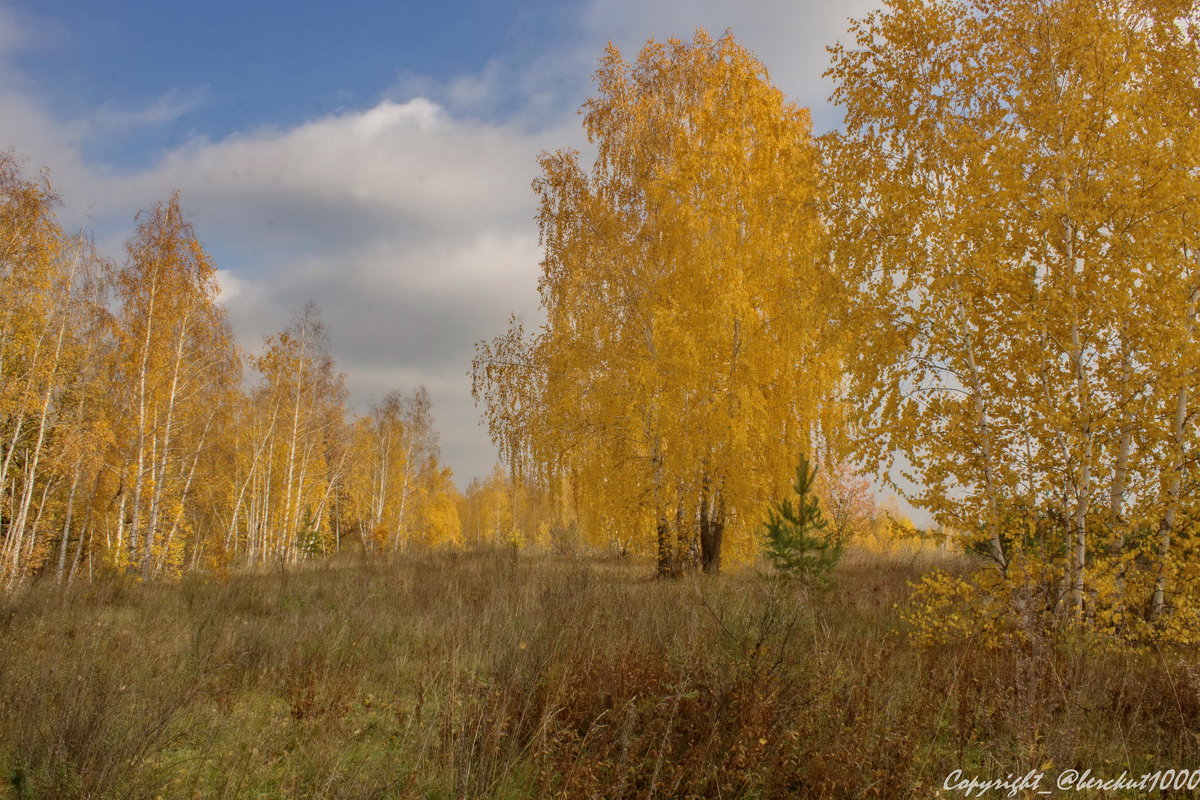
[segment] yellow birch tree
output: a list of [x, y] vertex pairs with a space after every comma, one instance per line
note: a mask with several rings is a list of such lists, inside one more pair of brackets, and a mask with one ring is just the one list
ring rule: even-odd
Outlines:
[[534, 187], [541, 201], [539, 219], [545, 252], [539, 289], [548, 322], [529, 339], [516, 324], [507, 335], [480, 346], [475, 366], [476, 392], [504, 456], [518, 473], [526, 460], [543, 482], [569, 491], [581, 523], [593, 540], [655, 553], [660, 574], [671, 575], [694, 563], [715, 572], [725, 550], [743, 558], [756, 549], [753, 533], [769, 501], [785, 490], [799, 451], [834, 447], [840, 411], [831, 397], [840, 379], [838, 347], [828, 311], [833, 285], [819, 260], [822, 235], [815, 206], [816, 155], [807, 111], [792, 105], [770, 84], [764, 66], [727, 34], [716, 41], [700, 30], [693, 41], [649, 42], [632, 65], [610, 44], [596, 74], [598, 95], [585, 104], [584, 126], [598, 156], [588, 171], [573, 150], [543, 154]]
[[967, 532], [1025, 615], [1038, 611], [1117, 629], [1129, 625], [1133, 608], [1153, 617], [1165, 606], [1157, 589], [1175, 570], [1172, 539], [1180, 530], [1184, 464], [1194, 436], [1194, 361], [1196, 186], [1196, 95], [1186, 75], [1196, 68], [1195, 9], [1191, 3], [1134, 4], [1115, 0], [895, 0], [853, 26], [854, 45], [833, 48], [834, 100], [847, 107], [846, 129], [825, 139], [832, 258], [851, 292], [854, 394], [862, 399], [860, 454], [885, 471], [897, 465], [907, 474], [896, 486], [945, 527]]

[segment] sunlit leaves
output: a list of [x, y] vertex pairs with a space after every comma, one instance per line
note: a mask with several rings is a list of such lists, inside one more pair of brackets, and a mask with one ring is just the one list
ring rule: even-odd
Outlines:
[[854, 354], [855, 394], [862, 399], [860, 454], [884, 469], [901, 453], [912, 467], [903, 488], [943, 524], [967, 533], [1007, 576], [1042, 593], [1036, 601], [1075, 619], [1109, 619], [1133, 604], [1155, 614], [1168, 605], [1161, 595], [1191, 501], [1184, 475], [1194, 437], [1197, 189], [1194, 84], [1197, 56], [1193, 3], [1152, 6], [1107, 0], [898, 0], [854, 25], [854, 45], [834, 48], [835, 99], [847, 106], [847, 129], [824, 140], [833, 258], [855, 293], [849, 321], [861, 346]]
[[692, 41], [649, 42], [632, 65], [610, 46], [596, 74], [598, 95], [585, 104], [584, 126], [598, 156], [587, 170], [573, 151], [546, 153], [540, 160], [542, 175], [533, 183], [541, 203], [538, 217], [545, 251], [539, 288], [548, 320], [545, 328], [528, 338], [519, 327], [479, 348], [476, 397], [484, 402], [490, 428], [515, 467], [526, 458], [545, 483], [571, 490], [574, 510], [591, 539], [656, 554], [661, 572], [672, 573], [695, 561], [715, 570], [726, 538], [735, 557], [753, 553], [755, 530], [769, 501], [785, 490], [797, 452], [819, 442], [828, 449], [838, 431], [836, 406], [828, 400], [840, 377], [838, 346], [830, 325], [835, 290], [818, 257], [822, 234], [816, 210], [816, 164], [808, 113], [789, 103], [767, 80], [765, 68], [729, 35], [715, 41], [701, 30]]

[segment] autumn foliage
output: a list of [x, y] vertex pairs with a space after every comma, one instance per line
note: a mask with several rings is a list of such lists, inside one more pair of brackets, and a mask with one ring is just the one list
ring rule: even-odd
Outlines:
[[834, 100], [846, 109], [845, 127], [813, 141], [805, 113], [784, 101], [758, 62], [730, 37], [648, 43], [632, 65], [610, 46], [596, 74], [598, 94], [584, 105], [584, 126], [598, 153], [589, 170], [569, 151], [544, 154], [535, 188], [541, 200], [543, 327], [528, 334], [518, 320], [506, 335], [478, 346], [475, 389], [504, 456], [560, 495], [589, 538], [656, 555], [663, 576], [695, 563], [711, 570], [725, 554], [752, 556], [752, 529], [781, 495], [798, 451], [810, 452], [834, 475], [858, 464], [927, 512], [948, 541], [983, 559], [972, 578], [931, 578], [921, 591], [933, 610], [947, 594], [962, 595], [979, 615], [996, 606], [1022, 630], [1070, 623], [1135, 640], [1164, 633], [1186, 643], [1200, 638], [1195, 496], [1198, 197], [1195, 75], [1200, 62], [1193, 3], [1131, 4], [1114, 0], [897, 0], [851, 25], [852, 42], [831, 47]]
[[222, 571], [231, 566], [296, 561], [352, 546], [387, 555], [407, 546], [461, 542], [457, 491], [439, 457], [427, 395], [422, 388], [409, 397], [389, 395], [369, 415], [356, 419], [347, 408], [347, 394], [328, 350], [327, 336], [315, 307], [306, 308], [287, 329], [267, 338], [258, 354], [244, 354], [235, 341], [217, 299], [216, 267], [183, 215], [178, 196], [141, 213], [121, 267], [97, 255], [86, 236], [66, 234], [54, 218], [57, 199], [45, 177], [26, 179], [12, 155], [0, 158], [0, 404], [0, 578], [8, 589], [38, 574], [63, 582], [100, 573], [128, 573], [143, 578], [177, 575], [191, 567]]
[[538, 218], [545, 251], [539, 288], [548, 322], [529, 336], [517, 321], [506, 335], [480, 345], [474, 367], [476, 397], [484, 402], [493, 437], [515, 471], [533, 475], [560, 496], [592, 542], [656, 555], [659, 574], [670, 575], [695, 565], [714, 572], [728, 554], [743, 561], [757, 553], [756, 531], [765, 505], [785, 490], [797, 452], [819, 447], [834, 452], [839, 407], [832, 395], [838, 383], [840, 353], [829, 313], [829, 279], [820, 256], [822, 231], [816, 207], [817, 153], [807, 112], [790, 103], [768, 82], [764, 66], [728, 35], [716, 41], [700, 31], [693, 42], [649, 43], [632, 65], [611, 45], [596, 74], [598, 95], [585, 105], [584, 127], [598, 154], [589, 167], [572, 151], [545, 152], [534, 188], [541, 202]]
[[[355, 414], [315, 305], [250, 351], [241, 349], [220, 306], [216, 266], [174, 196], [140, 213], [120, 265], [61, 228], [47, 175], [27, 176], [11, 154], [0, 163], [0, 638], [0, 767], [18, 797], [930, 797], [952, 771], [1090, 766], [1116, 774], [1195, 764], [1200, 752], [1200, 458], [1200, 91], [1200, 2], [1188, 0], [893, 0], [851, 25], [851, 41], [829, 48], [841, 129], [814, 137], [808, 113], [773, 87], [764, 65], [730, 35], [648, 43], [633, 62], [609, 46], [581, 118], [595, 158], [568, 149], [541, 153], [533, 186], [543, 253], [538, 287], [544, 316], [476, 344], [472, 390], [503, 463], [459, 492], [441, 457], [427, 391], [391, 392]], [[887, 485], [933, 521], [924, 531], [877, 494]], [[779, 580], [772, 567], [833, 580]]]
[[1195, 73], [1200, 55], [1195, 4], [1109, 0], [899, 1], [853, 25], [853, 43], [833, 49], [834, 98], [847, 107], [846, 127], [823, 141], [832, 261], [846, 282], [856, 347], [850, 373], [858, 409], [858, 453], [879, 470], [904, 458], [916, 502], [946, 526], [964, 532], [967, 548], [986, 556], [992, 566], [952, 591], [973, 597], [977, 614], [999, 601], [1024, 630], [1048, 622], [1072, 621], [1134, 638], [1164, 628], [1177, 640], [1197, 641], [1196, 523], [1196, 352], [1198, 199]]

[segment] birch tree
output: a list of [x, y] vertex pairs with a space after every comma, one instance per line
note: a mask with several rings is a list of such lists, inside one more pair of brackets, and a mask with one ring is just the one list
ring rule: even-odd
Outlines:
[[860, 455], [897, 478], [897, 486], [945, 527], [966, 531], [1008, 587], [1020, 586], [1020, 607], [1121, 629], [1137, 610], [1151, 616], [1166, 605], [1155, 586], [1175, 573], [1172, 538], [1180, 529], [1185, 463], [1194, 433], [1194, 358], [1196, 187], [1195, 87], [1196, 50], [1192, 4], [1132, 4], [1115, 0], [898, 0], [853, 25], [853, 44], [833, 48], [834, 100], [847, 108], [846, 129], [824, 140], [833, 260], [852, 294], [855, 395], [862, 398]]
[[700, 30], [693, 41], [649, 42], [631, 65], [610, 45], [596, 74], [598, 94], [584, 105], [584, 127], [598, 154], [588, 170], [573, 151], [546, 153], [540, 159], [542, 175], [535, 182], [544, 255], [539, 288], [548, 323], [527, 341], [518, 330], [479, 348], [476, 391], [511, 464], [526, 455], [537, 473], [574, 493], [580, 521], [595, 541], [619, 541], [656, 553], [659, 574], [672, 575], [693, 564], [715, 572], [727, 550], [743, 558], [757, 547], [753, 536], [770, 498], [783, 495], [799, 451], [833, 444], [839, 410], [831, 395], [840, 378], [838, 350], [827, 307], [834, 287], [818, 258], [822, 232], [815, 209], [816, 162], [808, 112], [790, 103], [770, 84], [764, 66], [727, 34], [716, 41]]
[[127, 245], [128, 261], [116, 278], [121, 312], [119, 331], [121, 356], [115, 382], [122, 395], [118, 424], [119, 502], [113, 558], [118, 568], [130, 567], [147, 577], [165, 570], [177, 570], [182, 562], [185, 541], [178, 535], [199, 465], [214, 438], [213, 422], [229, 389], [238, 379], [239, 367], [224, 312], [215, 302], [218, 291], [215, 265], [200, 244], [191, 225], [184, 220], [178, 194], [139, 215], [137, 231]]
[[60, 542], [59, 574], [63, 568], [77, 509], [87, 508], [97, 446], [104, 432], [92, 422], [99, 403], [90, 401], [89, 395], [100, 390], [94, 379], [108, 354], [107, 315], [104, 305], [109, 266], [95, 252], [85, 235], [67, 236], [54, 218], [58, 200], [44, 175], [37, 179], [25, 179], [14, 157], [0, 153], [0, 576], [9, 588], [50, 563], [56, 542]]

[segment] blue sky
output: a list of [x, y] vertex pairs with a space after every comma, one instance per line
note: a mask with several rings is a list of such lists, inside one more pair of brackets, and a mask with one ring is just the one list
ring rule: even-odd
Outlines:
[[142, 0], [0, 0], [0, 147], [11, 148], [34, 170], [45, 165], [64, 200], [63, 223], [93, 228], [100, 247], [118, 260], [137, 211], [179, 189], [185, 210], [220, 267], [223, 299], [240, 340], [251, 350], [309, 299], [317, 301], [330, 328], [334, 353], [360, 409], [390, 390], [429, 387], [446, 457], [461, 483], [487, 471], [496, 458], [470, 399], [467, 371], [475, 340], [501, 332], [510, 312], [537, 321], [538, 250], [531, 182], [539, 150], [585, 145], [577, 114], [604, 46], [610, 39], [631, 58], [648, 38], [689, 37], [698, 25], [718, 34], [728, 28], [766, 64], [774, 82], [796, 101], [812, 108], [817, 129], [835, 127], [841, 115], [828, 105], [825, 46], [844, 36], [847, 18], [871, 11], [874, 0], [526, 0], [522, 2], [177, 2]]
[[87, 142], [89, 156], [124, 166], [138, 165], [192, 135], [218, 138], [263, 126], [294, 126], [312, 118], [374, 105], [381, 98], [402, 89], [406, 78], [446, 82], [463, 75], [482, 73], [495, 56], [534, 52], [542, 41], [566, 43], [579, 32], [572, 24], [572, 4], [538, 0], [511, 5], [492, 2], [446, 3], [189, 2], [41, 0], [6, 4], [33, 37], [10, 60], [27, 77], [55, 114], [69, 118], [87, 117], [99, 103], [125, 110], [149, 107], [164, 100], [188, 111], [136, 136], [99, 138]]

